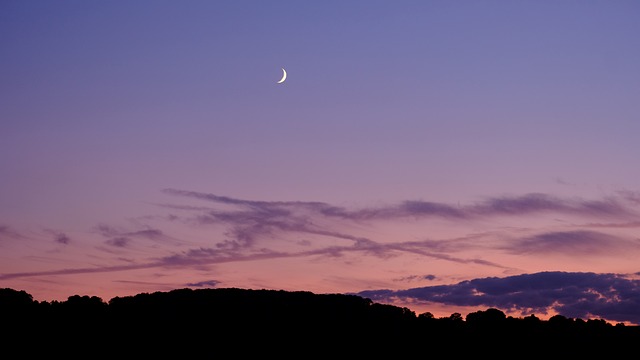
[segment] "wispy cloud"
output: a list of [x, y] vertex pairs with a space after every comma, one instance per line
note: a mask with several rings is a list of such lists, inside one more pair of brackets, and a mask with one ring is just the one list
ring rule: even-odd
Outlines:
[[[386, 243], [351, 234], [340, 229], [332, 220], [341, 221], [384, 220], [407, 217], [416, 218], [431, 216], [461, 220], [491, 216], [506, 216], [529, 215], [536, 213], [555, 212], [588, 217], [627, 216], [634, 213], [614, 199], [596, 200], [564, 199], [542, 194], [528, 194], [520, 196], [489, 198], [473, 205], [458, 206], [422, 201], [406, 201], [396, 205], [352, 210], [320, 202], [290, 201], [254, 201], [185, 190], [165, 189], [166, 194], [225, 205], [224, 211], [209, 207], [185, 205], [162, 205], [193, 212], [190, 219], [200, 225], [226, 225], [225, 239], [210, 247], [202, 247], [171, 255], [158, 261], [170, 266], [209, 263], [220, 261], [245, 261], [249, 258], [304, 256], [339, 256], [343, 253], [357, 251], [384, 258], [399, 253], [409, 253], [459, 263], [471, 263], [500, 268], [504, 268], [499, 264], [483, 259], [451, 256], [452, 252], [478, 245], [476, 240], [487, 234], [473, 234], [453, 240], [429, 240]], [[514, 240], [503, 248], [513, 253], [543, 253], [550, 250], [594, 252], [599, 249], [609, 251], [612, 244], [622, 244], [621, 240], [613, 236], [594, 232], [575, 231], [571, 232], [550, 232]], [[263, 245], [257, 246], [258, 241], [288, 235], [312, 235], [349, 241], [346, 245], [322, 247], [307, 251], [284, 252], [271, 250]], [[102, 225], [99, 230], [103, 235], [117, 239], [141, 236], [152, 238], [163, 236], [157, 231], [151, 230], [132, 232], [121, 231]], [[121, 241], [119, 245], [127, 245]]]
[[86, 274], [110, 272], [115, 272], [133, 270], [145, 269], [157, 267], [160, 265], [156, 263], [146, 263], [144, 264], [132, 264], [111, 266], [93, 267], [71, 268], [64, 268], [55, 270], [24, 272], [0, 274], [0, 280], [6, 280], [27, 277], [47, 276], [56, 275], [63, 275]]
[[534, 193], [517, 196], [492, 197], [471, 205], [457, 206], [441, 203], [418, 200], [405, 201], [395, 205], [351, 210], [321, 202], [308, 202], [256, 201], [239, 199], [211, 194], [173, 189], [164, 189], [164, 193], [172, 195], [193, 198], [222, 204], [242, 206], [253, 213], [258, 212], [271, 215], [289, 215], [296, 210], [307, 210], [317, 215], [348, 220], [368, 220], [436, 216], [446, 218], [458, 219], [505, 215], [526, 215], [534, 213], [552, 212], [595, 217], [636, 216], [634, 212], [615, 198], [600, 200], [568, 199], [539, 193]]
[[636, 242], [632, 242], [618, 237], [599, 232], [581, 230], [574, 231], [547, 232], [519, 239], [509, 242], [505, 248], [512, 253], [521, 254], [526, 254], [537, 253], [535, 254], [562, 253], [575, 255], [604, 254], [612, 254], [630, 250], [640, 250], [640, 244]]
[[572, 272], [541, 272], [500, 278], [495, 277], [474, 279], [451, 285], [430, 286], [403, 290], [373, 290], [360, 292], [358, 295], [377, 301], [391, 302], [398, 299], [402, 299], [460, 306], [494, 307], [508, 311], [519, 311], [523, 316], [531, 313], [544, 314], [554, 311], [566, 317], [583, 318], [597, 317], [613, 321], [630, 321], [640, 325], [640, 280], [629, 279], [625, 275]]
[[57, 243], [64, 244], [62, 245], [67, 245], [69, 244], [71, 240], [69, 236], [64, 233], [59, 233], [55, 235], [54, 240]]
[[[351, 245], [339, 246], [328, 246], [320, 248], [302, 251], [290, 251], [286, 252], [270, 250], [265, 248], [251, 249], [223, 246], [194, 248], [175, 254], [155, 259], [145, 263], [132, 263], [123, 265], [66, 269], [45, 271], [0, 274], [0, 280], [4, 280], [25, 277], [55, 275], [64, 275], [122, 271], [153, 268], [192, 267], [233, 262], [243, 262], [261, 260], [289, 258], [322, 257], [339, 257], [347, 253], [365, 253], [380, 256], [391, 256], [395, 253], [410, 253], [432, 258], [463, 264], [478, 264], [503, 269], [507, 269], [503, 266], [483, 259], [454, 257], [446, 254], [432, 253], [421, 248], [421, 242], [411, 242], [392, 244], [381, 244], [371, 241], [361, 241]], [[128, 246], [128, 240], [123, 238], [115, 238], [107, 240], [109, 245], [123, 248]]]
[[640, 192], [636, 191], [633, 191], [625, 190], [624, 191], [620, 191], [618, 192], [625, 200], [640, 206]]
[[67, 245], [71, 243], [71, 238], [64, 232], [59, 231], [51, 229], [44, 229], [44, 232], [48, 234], [49, 236], [53, 237], [53, 241], [58, 244]]
[[125, 247], [130, 243], [130, 239], [125, 237], [115, 237], [117, 238], [113, 238], [106, 241], [106, 244], [116, 247]]
[[[163, 191], [170, 195], [202, 200], [227, 206], [224, 210], [212, 210], [208, 208], [192, 207], [188, 210], [197, 211], [193, 218], [197, 224], [206, 225], [218, 224], [228, 226], [227, 239], [217, 244], [217, 250], [225, 249], [235, 251], [252, 248], [259, 239], [271, 238], [284, 234], [305, 234], [330, 237], [349, 241], [355, 248], [381, 257], [390, 256], [391, 252], [401, 251], [451, 261], [465, 263], [472, 262], [485, 265], [501, 267], [500, 265], [481, 259], [462, 259], [451, 256], [452, 252], [479, 246], [478, 238], [492, 236], [491, 232], [471, 234], [455, 239], [389, 243], [374, 242], [370, 239], [353, 235], [339, 229], [344, 227], [334, 222], [390, 220], [402, 218], [418, 219], [433, 216], [460, 221], [483, 219], [489, 217], [530, 216], [537, 213], [554, 213], [580, 216], [587, 219], [598, 218], [633, 219], [634, 210], [623, 205], [623, 201], [613, 198], [598, 200], [568, 199], [537, 193], [514, 196], [492, 197], [471, 205], [455, 206], [439, 203], [415, 200], [387, 206], [352, 210], [320, 202], [282, 201], [255, 201], [184, 190], [166, 189]], [[515, 254], [542, 253], [551, 251], [589, 253], [608, 252], [634, 245], [624, 240], [604, 233], [580, 230], [547, 232], [514, 240], [502, 247]], [[352, 250], [347, 246], [338, 251]], [[330, 253], [335, 254], [338, 250], [334, 247]]]
[[503, 269], [508, 269], [499, 264], [477, 258], [464, 258], [438, 253], [429, 252], [423, 249], [420, 242], [409, 242], [389, 244], [381, 244], [371, 241], [342, 246], [329, 246], [310, 250], [283, 252], [273, 251], [262, 248], [250, 252], [220, 247], [191, 249], [185, 252], [160, 259], [159, 263], [168, 266], [187, 266], [262, 259], [278, 258], [320, 256], [338, 257], [346, 253], [360, 252], [381, 257], [389, 257], [399, 253], [409, 253], [462, 264], [476, 264]]
[[20, 239], [25, 237], [10, 227], [6, 225], [0, 225], [0, 241], [4, 238], [13, 239]]
[[636, 228], [640, 227], [640, 221], [632, 221], [628, 222], [624, 222], [602, 223], [589, 223], [581, 225], [577, 225], [575, 226], [581, 227], [604, 228]]
[[502, 197], [497, 197], [488, 199], [478, 204], [469, 207], [469, 212], [481, 215], [525, 215], [533, 213], [550, 212], [581, 215], [585, 216], [596, 217], [606, 216], [609, 217], [633, 215], [633, 212], [615, 199], [596, 200], [568, 199], [551, 196], [546, 194], [533, 193], [520, 196]]
[[435, 280], [437, 276], [433, 275], [429, 274], [430, 275], [412, 275], [403, 277], [396, 279], [392, 280], [394, 281], [399, 282], [417, 282], [426, 280], [431, 281]]
[[95, 225], [94, 231], [107, 239], [105, 243], [113, 247], [123, 248], [128, 246], [132, 243], [134, 239], [145, 239], [155, 241], [163, 241], [171, 238], [162, 232], [161, 230], [148, 227], [144, 229], [131, 231], [118, 228], [104, 224]]
[[131, 231], [119, 229], [105, 224], [100, 224], [95, 227], [96, 232], [105, 237], [131, 237], [144, 238], [152, 240], [163, 240], [168, 237], [160, 230], [151, 228], [147, 228], [142, 230]]
[[207, 281], [203, 281], [197, 282], [187, 283], [186, 286], [191, 287], [216, 287], [220, 282], [216, 280], [205, 280]]

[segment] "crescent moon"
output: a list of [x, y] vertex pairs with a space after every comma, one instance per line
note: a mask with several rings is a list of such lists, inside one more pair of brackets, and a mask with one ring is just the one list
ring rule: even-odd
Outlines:
[[283, 68], [282, 67], [283, 74], [282, 78], [277, 82], [279, 84], [284, 82], [287, 76], [286, 70]]

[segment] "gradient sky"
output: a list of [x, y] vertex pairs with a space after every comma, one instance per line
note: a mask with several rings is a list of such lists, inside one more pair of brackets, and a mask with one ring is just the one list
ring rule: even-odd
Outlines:
[[[634, 1], [75, 1], [0, 1], [0, 286], [26, 291], [37, 300], [66, 300], [70, 295], [122, 296], [187, 287], [240, 287], [362, 294], [377, 300], [443, 316], [495, 307], [515, 316], [535, 314], [543, 319], [554, 314], [640, 324], [640, 117], [640, 3]], [[283, 67], [289, 75], [280, 85]]]

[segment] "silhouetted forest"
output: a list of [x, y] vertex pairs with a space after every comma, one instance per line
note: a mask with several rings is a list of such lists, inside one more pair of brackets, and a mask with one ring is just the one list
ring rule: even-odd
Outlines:
[[148, 356], [178, 354], [182, 357], [208, 356], [230, 358], [221, 354], [231, 351], [238, 357], [253, 355], [278, 355], [282, 357], [308, 357], [312, 355], [344, 355], [365, 356], [389, 354], [417, 354], [421, 357], [432, 357], [444, 350], [452, 356], [487, 354], [502, 356], [518, 350], [519, 355], [593, 355], [599, 353], [611, 355], [640, 345], [640, 327], [615, 325], [600, 319], [583, 320], [556, 315], [544, 321], [534, 315], [523, 317], [506, 316], [502, 311], [492, 308], [467, 314], [454, 313], [447, 317], [435, 317], [429, 312], [417, 314], [407, 308], [378, 303], [355, 295], [335, 294], [316, 294], [304, 291], [252, 290], [232, 288], [210, 289], [179, 289], [167, 292], [141, 293], [134, 296], [116, 297], [106, 302], [95, 296], [70, 296], [66, 301], [38, 302], [28, 292], [0, 288], [0, 313], [3, 348], [20, 347], [25, 354], [61, 354], [69, 356], [104, 357], [118, 357], [134, 354]]

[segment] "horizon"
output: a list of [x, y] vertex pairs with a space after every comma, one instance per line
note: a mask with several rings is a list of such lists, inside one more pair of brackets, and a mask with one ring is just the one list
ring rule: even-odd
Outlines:
[[195, 292], [213, 290], [223, 291], [230, 290], [237, 290], [249, 292], [281, 292], [293, 294], [298, 293], [303, 293], [315, 296], [329, 295], [348, 296], [356, 296], [366, 300], [370, 300], [372, 304], [383, 305], [410, 310], [416, 318], [423, 316], [429, 318], [443, 320], [455, 318], [464, 321], [468, 320], [467, 316], [479, 313], [491, 312], [497, 310], [505, 316], [505, 319], [509, 318], [522, 320], [528, 318], [534, 317], [542, 321], [548, 321], [554, 317], [559, 317], [573, 321], [584, 321], [593, 320], [604, 321], [611, 325], [621, 325], [635, 327], [640, 327], [640, 325], [623, 322], [610, 322], [598, 317], [584, 318], [572, 318], [559, 314], [540, 316], [534, 313], [526, 315], [522, 314], [510, 314], [495, 307], [488, 307], [476, 309], [467, 313], [463, 313], [453, 312], [449, 314], [442, 314], [438, 316], [426, 310], [421, 313], [415, 311], [405, 306], [396, 305], [386, 302], [378, 302], [361, 294], [351, 293], [314, 293], [309, 291], [301, 290], [257, 289], [231, 287], [211, 288], [201, 288], [184, 287], [169, 290], [137, 293], [132, 295], [116, 296], [110, 299], [103, 299], [99, 297], [86, 294], [82, 295], [78, 294], [72, 295], [63, 300], [40, 300], [34, 299], [27, 291], [8, 288], [0, 288], [0, 290], [8, 290], [16, 292], [24, 292], [32, 299], [33, 303], [53, 305], [71, 302], [78, 304], [76, 301], [80, 298], [91, 299], [89, 300], [99, 299], [102, 304], [111, 305], [112, 301], [137, 298], [142, 295], [165, 295], [171, 293], [182, 292], [186, 290]]
[[98, 296], [103, 299], [183, 288], [238, 288], [370, 295], [372, 300], [439, 316], [496, 308], [511, 316], [595, 318], [615, 323], [640, 325], [640, 193], [637, 157], [640, 152], [640, 43], [639, 2], [477, 1], [381, 1], [269, 2], [151, 1], [92, 3], [73, 0], [52, 1], [0, 2], [0, 125], [0, 287], [26, 291], [39, 301], [63, 301], [74, 295]]

